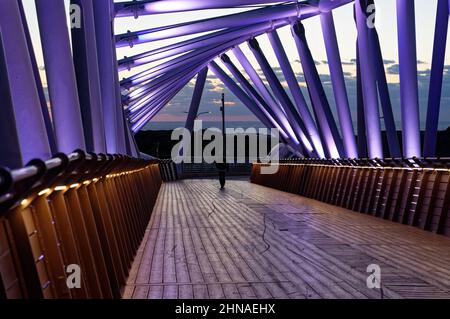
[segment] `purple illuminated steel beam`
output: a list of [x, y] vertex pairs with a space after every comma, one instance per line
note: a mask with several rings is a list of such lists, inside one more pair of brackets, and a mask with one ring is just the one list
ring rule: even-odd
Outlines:
[[309, 110], [305, 99], [299, 86], [298, 81], [293, 71], [287, 56], [280, 39], [276, 30], [274, 30], [267, 34], [281, 68], [284, 76], [287, 82], [299, 112], [304, 123], [308, 134], [314, 148], [317, 154], [320, 158], [324, 158], [325, 156], [319, 133]]
[[299, 21], [291, 27], [291, 29], [298, 51], [308, 89], [317, 120], [318, 125], [320, 130], [323, 143], [326, 147], [329, 157], [334, 158], [344, 157], [344, 152], [341, 138], [340, 136], [323, 87], [312, 55], [307, 42], [303, 25]]
[[402, 125], [403, 137], [403, 156], [408, 158], [421, 156], [420, 125], [418, 93], [417, 58], [416, 45], [415, 14], [415, 6], [414, 1], [408, 0], [397, 0], [398, 45], [399, 55], [400, 88], [401, 96]]
[[238, 69], [227, 55], [223, 54], [220, 58], [232, 75], [240, 85], [244, 92], [254, 101], [255, 105], [259, 108], [261, 113], [266, 118], [276, 127], [277, 127], [284, 136], [287, 136], [286, 129], [282, 127], [277, 119], [276, 114], [272, 111], [268, 105], [264, 100], [252, 86]]
[[172, 79], [178, 77], [182, 75], [182, 73], [186, 73], [193, 69], [197, 66], [203, 62], [198, 62], [194, 64], [182, 65], [175, 67], [156, 77], [148, 80], [138, 85], [134, 86], [129, 86], [123, 85], [122, 88], [129, 91], [123, 95], [123, 100], [126, 104], [130, 104], [137, 99], [139, 99], [144, 96], [150, 92], [156, 87], [163, 84]]
[[52, 119], [51, 120], [49, 109], [45, 95], [40, 73], [37, 63], [31, 38], [29, 31], [28, 25], [22, 2], [19, 0], [19, 8], [26, 39], [33, 71], [40, 102], [41, 106], [41, 109], [47, 133], [50, 149], [52, 154], [57, 153], [57, 149], [53, 126]]
[[96, 35], [98, 62], [100, 78], [100, 84], [103, 113], [103, 118], [105, 133], [105, 137], [107, 152], [113, 154], [122, 152], [121, 148], [117, 140], [118, 122], [116, 118], [117, 112], [115, 73], [116, 71], [113, 50], [112, 11], [111, 4], [113, 3], [109, 0], [98, 0], [93, 1], [94, 11], [95, 31]]
[[32, 66], [19, 8], [17, 0], [2, 0], [0, 3], [0, 26], [3, 37], [4, 53], [11, 92], [11, 100], [14, 107], [14, 111], [21, 150], [23, 165], [35, 158], [47, 159], [51, 157], [51, 151], [49, 145], [47, 133], [44, 121]]
[[45, 64], [55, 132], [57, 147], [59, 152], [69, 153], [76, 149], [85, 149], [85, 144], [82, 120], [74, 67], [72, 57], [64, 3], [60, 1], [46, 0], [41, 0], [36, 2], [36, 6]]
[[[114, 44], [112, 44], [111, 49], [113, 53], [113, 60], [114, 80], [115, 98], [116, 96], [115, 102], [116, 120], [117, 130], [116, 135], [117, 143], [117, 147], [120, 152], [124, 154], [127, 153], [128, 155], [126, 147], [127, 133], [124, 124], [125, 111], [122, 102], [121, 88], [120, 84], [117, 61], [117, 53]], [[114, 28], [113, 30], [112, 30], [114, 35]], [[113, 1], [110, 2], [113, 4]]]
[[286, 116], [285, 112], [269, 91], [260, 77], [248, 59], [242, 51], [239, 46], [232, 49], [234, 55], [244, 69], [247, 74], [255, 86], [260, 95], [264, 98], [265, 102], [269, 105], [270, 109], [275, 113], [275, 116], [286, 130], [287, 134], [291, 137], [292, 140], [298, 144], [299, 142], [290, 123]]
[[101, 98], [100, 79], [97, 56], [97, 47], [95, 33], [95, 26], [93, 5], [91, 0], [73, 0], [70, 2], [81, 7], [82, 21], [83, 24], [81, 28], [72, 28], [73, 57], [74, 61], [82, 115], [87, 149], [89, 152], [102, 153], [106, 153], [105, 130], [104, 132], [102, 101]]
[[185, 128], [192, 132], [194, 127], [194, 122], [197, 116], [202, 96], [205, 85], [208, 72], [208, 68], [206, 66], [202, 71], [198, 73], [192, 99], [187, 117], [186, 122]]
[[216, 1], [194, 0], [149, 0], [137, 2], [133, 1], [122, 2], [115, 4], [116, 17], [127, 17], [132, 16], [136, 18], [142, 15], [167, 13], [211, 9], [230, 8], [251, 5], [270, 4], [285, 1], [263, 0], [238, 0]]
[[[213, 58], [218, 54], [227, 49], [231, 45], [228, 43], [222, 43], [221, 45], [208, 47], [189, 52], [183, 55], [162, 63], [146, 70], [136, 74], [122, 81], [122, 86], [131, 87], [137, 86], [143, 83], [164, 73], [184, 65], [189, 65], [198, 61], [206, 61]], [[236, 38], [235, 42], [239, 41]]]
[[0, 144], [0, 166], [5, 166], [13, 169], [18, 168], [23, 166], [21, 151], [15, 120], [14, 110], [11, 98], [10, 88], [6, 60], [4, 54], [2, 36], [0, 28], [0, 78], [2, 79], [0, 82], [0, 99], [1, 103], [0, 112], [0, 140], [2, 141]]
[[184, 85], [188, 82], [199, 72], [205, 67], [205, 63], [198, 66], [198, 67], [187, 73], [184, 73], [183, 76], [173, 80], [172, 84], [159, 91], [155, 94], [151, 96], [151, 97], [148, 101], [146, 98], [145, 102], [136, 113], [132, 113], [129, 117], [130, 122], [134, 123], [135, 122], [146, 116], [147, 113], [151, 112], [152, 109], [155, 108], [155, 105], [159, 105], [162, 100], [173, 92], [178, 90], [179, 85]]
[[394, 117], [392, 107], [386, 76], [384, 64], [384, 60], [382, 54], [378, 36], [376, 29], [372, 27], [369, 31], [371, 39], [371, 45], [374, 59], [373, 60], [375, 67], [378, 88], [385, 126], [388, 144], [391, 157], [401, 157], [401, 148], [399, 143], [397, 131]]
[[367, 24], [366, 7], [362, 7], [361, 0], [355, 1], [355, 16], [358, 33], [358, 46], [360, 65], [361, 78], [363, 94], [365, 119], [367, 143], [368, 145], [368, 155], [372, 158], [383, 158], [383, 150], [379, 110], [378, 99], [378, 94], [376, 84], [376, 77], [373, 63], [374, 59], [370, 45], [370, 41], [369, 32]]
[[266, 58], [259, 45], [258, 41], [255, 39], [251, 39], [248, 43], [249, 47], [261, 68], [274, 94], [283, 107], [294, 131], [297, 137], [309, 154], [314, 154], [314, 149], [310, 140], [306, 132], [306, 128], [303, 122], [294, 106]]
[[156, 30], [152, 29], [118, 35], [116, 36], [117, 41], [116, 46], [121, 47], [155, 41], [204, 32], [217, 30], [226, 28], [237, 27], [264, 22], [272, 20], [276, 20], [288, 18], [297, 18], [302, 15], [311, 14], [319, 14], [318, 8], [310, 5], [293, 4], [275, 6], [228, 15], [194, 22], [188, 25], [177, 26], [160, 30]]
[[449, 1], [445, 0], [439, 0], [438, 2], [435, 32], [433, 56], [431, 71], [429, 91], [429, 96], [427, 114], [427, 119], [425, 135], [424, 152], [424, 157], [432, 157], [436, 156], [436, 149], [438, 125], [439, 119], [443, 78], [443, 74], [445, 58], [449, 19]]
[[[261, 111], [257, 106], [257, 105], [233, 80], [233, 79], [228, 76], [214, 61], [211, 61], [209, 65], [210, 70], [215, 74], [234, 95], [255, 115], [261, 122], [264, 125], [268, 128], [274, 128], [276, 127]], [[301, 148], [299, 144], [296, 148], [301, 154]]]
[[130, 112], [134, 112], [135, 110], [140, 108], [139, 104], [143, 101], [149, 98], [160, 90], [164, 88], [185, 75], [193, 71], [198, 69], [201, 65], [205, 65], [207, 62], [198, 62], [188, 66], [181, 66], [168, 72], [157, 78], [143, 85], [137, 89], [132, 91], [123, 97], [124, 104], [131, 105], [128, 109]]
[[[181, 64], [194, 63], [191, 61], [202, 60], [210, 60], [233, 47], [243, 42], [242, 34], [236, 34], [236, 37], [228, 41], [217, 43], [208, 47], [202, 47], [198, 49], [177, 57], [134, 75], [122, 81], [121, 84], [124, 86], [130, 87], [141, 84], [151, 78], [159, 75], [166, 71], [170, 68], [177, 67]], [[262, 29], [258, 33], [271, 28], [272, 27], [280, 27], [285, 23], [283, 20], [269, 24], [262, 25]]]
[[143, 128], [153, 117], [157, 115], [160, 110], [168, 103], [169, 103], [172, 98], [189, 82], [189, 78], [186, 82], [180, 82], [176, 87], [175, 85], [174, 89], [164, 96], [163, 99], [156, 104], [143, 116], [135, 123], [130, 123], [132, 124], [131, 128], [133, 132], [137, 132]]
[[349, 102], [346, 87], [342, 65], [333, 17], [333, 13], [330, 11], [321, 14], [320, 17], [323, 36], [325, 44], [331, 81], [333, 89], [340, 126], [344, 142], [345, 156], [348, 158], [357, 158], [358, 154], [353, 124], [349, 106]]
[[119, 71], [130, 69], [142, 65], [160, 60], [172, 56], [208, 46], [226, 42], [241, 37], [248, 37], [263, 33], [274, 27], [282, 26], [287, 24], [288, 20], [281, 20], [279, 21], [270, 21], [256, 24], [244, 27], [230, 28], [183, 41], [168, 45], [164, 47], [157, 48], [152, 50], [119, 60]]

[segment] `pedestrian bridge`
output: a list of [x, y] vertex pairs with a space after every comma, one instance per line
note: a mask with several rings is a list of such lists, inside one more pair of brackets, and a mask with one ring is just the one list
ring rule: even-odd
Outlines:
[[[430, 80], [425, 113], [419, 113], [419, 75], [416, 32], [416, 20], [415, 0], [395, 1], [398, 42], [398, 101], [391, 98], [382, 44], [374, 21], [376, 0], [233, 0], [227, 1], [163, 0], [122, 1], [104, 0], [58, 0], [19, 1], [0, 0], [0, 299], [103, 298], [450, 298], [450, 159], [439, 158], [438, 130], [443, 93], [448, 26], [449, 0], [435, 0], [435, 23], [428, 29], [435, 30], [429, 74], [420, 73], [420, 80]], [[232, 179], [221, 192], [214, 179], [195, 179], [195, 169], [187, 179], [172, 161], [143, 156], [134, 137], [167, 106], [186, 85], [194, 87], [184, 126], [191, 133], [200, 109], [208, 74], [217, 80], [265, 127], [278, 130], [283, 158], [275, 174], [264, 175], [258, 160], [252, 166], [252, 177]], [[336, 10], [347, 10], [354, 19], [355, 59], [343, 63], [338, 39], [349, 35], [334, 22]], [[304, 25], [313, 20], [319, 22], [326, 60], [328, 93], [310, 46], [311, 28]], [[354, 86], [348, 87], [343, 66], [353, 64]], [[159, 15], [163, 24], [150, 28], [145, 24]], [[292, 54], [303, 72], [292, 67]], [[425, 133], [421, 131], [421, 119], [426, 125]], [[282, 27], [290, 32], [280, 36]], [[176, 22], [173, 14], [184, 19]]]

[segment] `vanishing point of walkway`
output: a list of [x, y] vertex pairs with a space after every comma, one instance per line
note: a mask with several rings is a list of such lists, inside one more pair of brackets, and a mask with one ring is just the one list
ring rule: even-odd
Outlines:
[[[124, 293], [124, 298], [234, 298], [450, 298], [450, 239], [405, 226], [253, 184], [243, 180], [228, 181], [226, 191], [220, 191], [216, 180], [186, 180], [163, 185], [149, 226], [132, 268], [130, 277]], [[366, 271], [369, 264], [378, 264], [381, 268], [382, 289], [369, 289], [365, 281], [369, 275]]]

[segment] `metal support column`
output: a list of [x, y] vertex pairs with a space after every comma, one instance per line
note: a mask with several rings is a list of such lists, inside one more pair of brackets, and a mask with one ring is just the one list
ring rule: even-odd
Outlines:
[[361, 0], [357, 0], [355, 3], [355, 16], [358, 33], [358, 47], [363, 97], [367, 143], [368, 147], [368, 154], [370, 158], [383, 158], [383, 149], [378, 100], [378, 96], [375, 73], [373, 63], [373, 59], [367, 23], [366, 8], [362, 8]]
[[36, 59], [27, 21], [22, 2], [19, 0], [19, 8], [20, 12], [25, 35], [29, 52], [30, 60], [31, 62], [39, 98], [41, 106], [41, 110], [43, 117], [47, 133], [50, 149], [52, 154], [57, 153], [57, 149], [56, 142], [52, 120], [50, 116], [49, 108], [47, 102], [45, 94], [38, 65]]
[[112, 22], [113, 21], [112, 4], [111, 0], [93, 0], [95, 27], [95, 31], [96, 35], [98, 60], [100, 79], [101, 96], [103, 109], [103, 119], [104, 123], [106, 147], [108, 153], [120, 153], [122, 148], [117, 139], [118, 126], [117, 109], [116, 75], [115, 74], [117, 70], [114, 67], [113, 37]]
[[400, 82], [401, 100], [402, 120], [403, 142], [403, 155], [408, 158], [421, 156], [420, 126], [419, 111], [417, 66], [416, 37], [415, 20], [415, 6], [414, 1], [408, 0], [397, 0], [398, 43], [399, 51]]
[[104, 132], [102, 101], [100, 91], [100, 79], [97, 56], [97, 46], [95, 32], [95, 26], [93, 4], [93, 0], [73, 0], [70, 2], [80, 6], [82, 15], [82, 28], [72, 28], [73, 55], [79, 93], [86, 145], [88, 151], [99, 153], [106, 153], [105, 130]]
[[297, 47], [305, 78], [315, 112], [317, 116], [317, 121], [321, 134], [323, 140], [328, 152], [328, 156], [332, 158], [339, 158], [344, 156], [344, 151], [341, 139], [323, 87], [310, 50], [308, 46], [303, 25], [299, 21], [291, 27], [291, 30]]
[[9, 79], [11, 92], [11, 98], [14, 108], [14, 112], [21, 150], [22, 158], [24, 164], [30, 160], [36, 158], [49, 159], [51, 155], [46, 128], [44, 122], [40, 103], [26, 39], [17, 0], [2, 0], [0, 3], [0, 28], [2, 29], [4, 52]]
[[424, 157], [432, 157], [436, 156], [436, 149], [438, 125], [439, 119], [443, 78], [443, 74], [445, 59], [448, 29], [449, 19], [449, 1], [445, 0], [439, 0], [438, 3], [437, 12], [434, 41], [433, 58], [431, 70], [430, 80], [429, 95], [426, 124], [424, 148]]
[[273, 92], [283, 107], [286, 114], [291, 120], [290, 122], [298, 139], [303, 145], [308, 153], [313, 157], [315, 152], [311, 142], [306, 134], [306, 129], [303, 122], [293, 104], [283, 88], [274, 72], [259, 46], [259, 44], [256, 39], [251, 39], [248, 43], [249, 47], [259, 64]]
[[[223, 54], [221, 58], [223, 62], [232, 75], [240, 85], [249, 97], [254, 100], [254, 103], [258, 106], [265, 118], [280, 131], [280, 134], [285, 138], [290, 138], [286, 132], [286, 129], [279, 120], [276, 115], [270, 107], [252, 86], [249, 82], [244, 76], [238, 69], [227, 55]], [[292, 143], [293, 148], [298, 148], [296, 144]]]
[[192, 132], [194, 127], [194, 123], [197, 116], [202, 96], [205, 85], [208, 72], [208, 68], [206, 66], [203, 70], [198, 73], [195, 86], [194, 91], [189, 110], [187, 117], [185, 128]]
[[[229, 77], [214, 61], [211, 61], [209, 65], [210, 70], [214, 73], [243, 104], [268, 128], [275, 128], [275, 125], [270, 122], [267, 118], [255, 104], [249, 96]], [[300, 149], [297, 146], [296, 150]]]
[[325, 12], [320, 15], [323, 36], [327, 54], [331, 80], [341, 129], [346, 157], [351, 158], [357, 158], [358, 154], [353, 124], [349, 106], [349, 103], [341, 60], [332, 11]]
[[298, 81], [294, 73], [287, 56], [280, 39], [276, 30], [268, 33], [268, 37], [276, 56], [289, 87], [299, 112], [305, 125], [308, 134], [312, 142], [312, 144], [317, 154], [320, 158], [324, 158], [325, 155], [318, 130], [311, 115], [304, 97], [299, 86]]
[[46, 0], [41, 0], [36, 2], [36, 7], [44, 57], [54, 126], [57, 147], [59, 152], [69, 153], [77, 149], [85, 149], [85, 144], [82, 120], [74, 67], [72, 57], [64, 2], [60, 1]]
[[396, 126], [392, 108], [392, 105], [385, 72], [384, 62], [377, 32], [375, 28], [369, 30], [373, 55], [378, 89], [386, 131], [387, 140], [391, 157], [401, 157], [402, 154], [398, 138]]
[[244, 69], [247, 74], [250, 78], [259, 93], [264, 99], [279, 120], [282, 127], [286, 127], [286, 132], [289, 136], [296, 144], [300, 143], [297, 138], [295, 134], [289, 121], [288, 120], [284, 111], [269, 91], [260, 77], [248, 59], [238, 45], [232, 51], [234, 55]]

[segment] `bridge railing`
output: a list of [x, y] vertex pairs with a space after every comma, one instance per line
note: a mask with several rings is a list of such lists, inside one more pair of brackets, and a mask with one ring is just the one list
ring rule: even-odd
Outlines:
[[133, 258], [144, 235], [162, 182], [158, 161], [144, 161], [121, 156], [86, 154], [81, 151], [66, 156], [62, 154], [46, 162], [35, 160], [24, 168], [12, 171], [0, 169], [0, 298], [120, 298]]
[[361, 160], [283, 160], [279, 165], [279, 169], [276, 174], [268, 175], [261, 174], [261, 164], [255, 163], [252, 168], [251, 182], [292, 193], [351, 210], [389, 220], [447, 236], [450, 236], [450, 159], [416, 159]]

